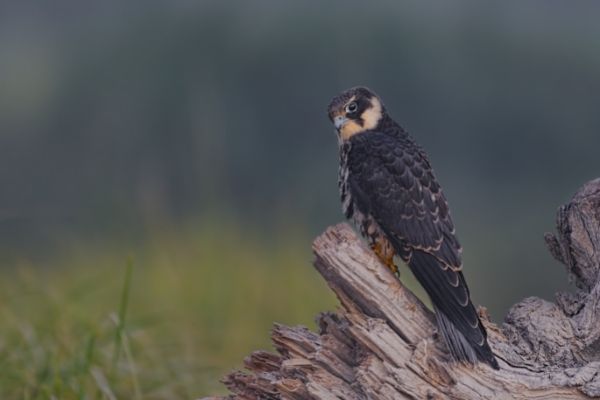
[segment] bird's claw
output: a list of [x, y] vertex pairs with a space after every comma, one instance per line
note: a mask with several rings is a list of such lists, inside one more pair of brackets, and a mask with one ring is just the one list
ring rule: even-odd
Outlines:
[[399, 276], [399, 270], [394, 261], [393, 257], [394, 257], [393, 253], [389, 255], [380, 244], [376, 243], [370, 246], [374, 252], [380, 260], [394, 275]]

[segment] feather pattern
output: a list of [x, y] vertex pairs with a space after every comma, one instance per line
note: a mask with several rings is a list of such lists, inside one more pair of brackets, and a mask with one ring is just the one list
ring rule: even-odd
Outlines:
[[461, 247], [456, 236], [447, 201], [436, 179], [426, 154], [403, 129], [388, 117], [384, 116], [377, 129], [356, 134], [346, 141], [340, 143], [340, 162], [339, 182], [341, 198], [345, 215], [354, 221], [363, 235], [372, 242], [385, 238], [391, 245], [396, 253], [407, 263], [432, 300], [437, 315], [439, 328], [454, 358], [458, 360], [473, 363], [479, 360], [499, 368], [487, 342], [487, 334], [470, 299], [469, 291], [462, 272]]

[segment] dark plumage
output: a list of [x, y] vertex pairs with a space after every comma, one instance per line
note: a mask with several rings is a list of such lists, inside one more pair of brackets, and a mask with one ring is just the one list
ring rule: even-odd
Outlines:
[[426, 154], [402, 128], [389, 117], [380, 99], [367, 88], [354, 88], [342, 93], [331, 102], [328, 112], [337, 129], [340, 147], [339, 187], [344, 212], [347, 218], [351, 219], [385, 264], [395, 271], [393, 256], [397, 255], [404, 260], [430, 297], [435, 309], [439, 329], [455, 360], [471, 363], [483, 361], [498, 369], [498, 364], [487, 342], [487, 334], [470, 299], [469, 290], [462, 272], [461, 247], [456, 237], [447, 202], [436, 179]]

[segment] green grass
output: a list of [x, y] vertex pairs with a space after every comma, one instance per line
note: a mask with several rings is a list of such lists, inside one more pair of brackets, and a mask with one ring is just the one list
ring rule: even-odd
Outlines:
[[239, 368], [244, 355], [257, 348], [270, 349], [269, 332], [273, 322], [313, 325], [313, 317], [318, 311], [335, 308], [335, 301], [311, 265], [310, 239], [307, 235], [289, 234], [274, 242], [256, 238], [251, 234], [230, 226], [216, 229], [206, 226], [167, 230], [161, 229], [133, 248], [126, 243], [100, 244], [78, 243], [50, 262], [32, 264], [26, 261], [4, 267], [0, 272], [0, 399], [192, 399], [225, 392], [218, 379], [233, 367]]

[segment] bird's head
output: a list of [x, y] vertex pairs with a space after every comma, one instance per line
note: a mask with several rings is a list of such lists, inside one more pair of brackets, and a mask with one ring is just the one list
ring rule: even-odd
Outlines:
[[340, 140], [344, 141], [348, 140], [354, 135], [369, 130], [377, 128], [384, 114], [385, 110], [380, 98], [372, 91], [364, 87], [355, 87], [342, 92], [331, 101], [328, 107], [328, 115], [330, 119], [335, 126]]

